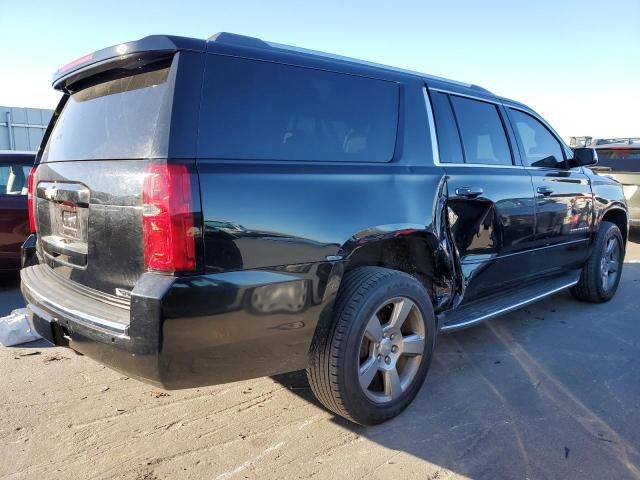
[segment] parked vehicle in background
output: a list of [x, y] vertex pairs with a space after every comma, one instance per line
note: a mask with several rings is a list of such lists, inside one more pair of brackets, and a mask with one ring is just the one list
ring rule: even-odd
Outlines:
[[[614, 145], [636, 145], [640, 142], [640, 138], [618, 137], [620, 138], [597, 138], [591, 140], [590, 146], [597, 148], [598, 147], [602, 147]], [[592, 138], [590, 137], [583, 137], [586, 138]]]
[[0, 151], [0, 274], [20, 270], [20, 247], [29, 234], [27, 199], [28, 187], [27, 181], [29, 172], [33, 165], [35, 156], [35, 152]]
[[629, 211], [629, 222], [632, 227], [640, 227], [640, 138], [617, 138], [613, 139], [595, 139], [592, 144], [598, 153], [598, 164], [592, 168], [596, 172], [613, 178], [622, 184]]
[[414, 399], [428, 371], [438, 332], [468, 327], [568, 288], [581, 300], [605, 302], [614, 296], [620, 278], [627, 234], [627, 212], [620, 184], [582, 167], [596, 163], [593, 148], [570, 149], [539, 115], [523, 104], [499, 97], [481, 87], [225, 33], [203, 40], [157, 35], [96, 52], [69, 64], [55, 75], [54, 86], [65, 93], [46, 135], [31, 186], [35, 233], [25, 243], [22, 279], [30, 320], [37, 332], [57, 345], [66, 345], [130, 375], [169, 389], [227, 382], [306, 368], [313, 393], [331, 411], [362, 424], [376, 424], [397, 415]]
[[591, 141], [592, 143], [593, 138], [589, 136], [584, 136], [578, 137], [572, 136], [574, 137], [570, 137], [570, 147], [575, 148], [580, 148], [587, 147], [591, 146]]

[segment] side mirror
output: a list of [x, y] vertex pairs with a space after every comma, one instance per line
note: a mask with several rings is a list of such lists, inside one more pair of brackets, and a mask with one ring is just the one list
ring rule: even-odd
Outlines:
[[578, 167], [583, 166], [593, 166], [597, 164], [598, 158], [596, 150], [592, 148], [574, 148], [573, 150], [574, 154], [573, 158], [569, 160], [569, 164], [570, 168]]

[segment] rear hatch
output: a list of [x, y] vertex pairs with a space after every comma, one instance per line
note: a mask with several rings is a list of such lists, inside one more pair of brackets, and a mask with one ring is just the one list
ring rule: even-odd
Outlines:
[[[181, 145], [178, 153], [172, 152], [173, 133], [171, 128], [188, 109], [184, 104], [191, 96], [176, 100], [176, 85], [182, 56], [193, 53], [161, 51], [124, 56], [81, 68], [75, 81], [68, 79], [60, 83], [66, 92], [49, 127], [33, 183], [33, 207], [38, 239], [37, 249], [40, 260], [51, 268], [61, 281], [71, 281], [88, 292], [95, 291], [97, 297], [116, 303], [127, 304], [131, 291], [142, 274], [156, 266], [165, 273], [174, 273], [178, 270], [198, 271], [198, 260], [174, 268], [173, 257], [158, 258], [158, 248], [178, 251], [183, 245], [171, 244], [171, 229], [181, 229], [190, 236], [191, 246], [186, 247], [193, 260], [194, 247], [199, 231], [197, 176], [188, 151]], [[186, 198], [173, 199], [176, 192]], [[181, 128], [191, 127], [188, 120]], [[175, 106], [182, 99], [183, 105]]]
[[640, 146], [628, 145], [630, 146], [620, 146], [597, 149], [598, 159], [598, 163], [592, 169], [602, 175], [610, 176], [622, 184], [627, 202], [632, 212], [632, 217], [637, 219], [640, 212]]

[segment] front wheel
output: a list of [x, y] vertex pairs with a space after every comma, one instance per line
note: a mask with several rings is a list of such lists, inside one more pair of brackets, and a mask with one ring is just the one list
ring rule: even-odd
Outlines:
[[312, 365], [307, 371], [309, 382], [318, 400], [335, 413], [360, 424], [369, 425], [380, 423], [397, 415], [408, 406], [418, 392], [428, 371], [435, 345], [436, 328], [435, 317], [429, 296], [420, 282], [413, 277], [402, 272], [376, 267], [360, 267], [346, 274], [337, 297], [334, 309], [334, 321], [327, 337], [318, 344], [313, 353]]
[[622, 235], [618, 226], [610, 222], [603, 221], [598, 231], [591, 256], [583, 268], [579, 282], [571, 291], [574, 296], [581, 300], [599, 303], [607, 302], [614, 296], [619, 284], [621, 276], [624, 256], [624, 243]]

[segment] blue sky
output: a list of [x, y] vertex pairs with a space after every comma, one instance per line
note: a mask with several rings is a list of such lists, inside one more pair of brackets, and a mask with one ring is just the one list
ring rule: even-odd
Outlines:
[[478, 84], [496, 93], [525, 102], [542, 114], [566, 138], [573, 135], [616, 136], [640, 136], [640, 0], [579, 1], [573, 0], [490, 1], [452, 0], [445, 2], [417, 1], [276, 1], [119, 1], [95, 2], [68, 0], [64, 2], [0, 0], [0, 30], [3, 34], [2, 61], [0, 65], [0, 105], [53, 108], [58, 95], [50, 87], [51, 74], [60, 66], [90, 51], [155, 33], [164, 33], [205, 38], [218, 31], [226, 31], [259, 37], [268, 40], [355, 57]]

